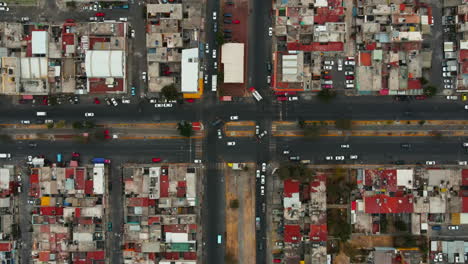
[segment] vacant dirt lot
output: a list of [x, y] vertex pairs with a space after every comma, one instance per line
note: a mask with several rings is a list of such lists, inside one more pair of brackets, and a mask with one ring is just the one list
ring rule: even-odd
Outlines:
[[352, 243], [358, 247], [361, 248], [383, 247], [389, 247], [393, 246], [393, 238], [394, 237], [390, 236], [380, 235], [382, 236], [353, 236], [351, 239], [351, 243]]

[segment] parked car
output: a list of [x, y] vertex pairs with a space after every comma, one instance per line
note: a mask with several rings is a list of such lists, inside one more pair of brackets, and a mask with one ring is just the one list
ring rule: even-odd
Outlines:
[[345, 75], [347, 76], [350, 75], [354, 75], [354, 71], [345, 71]]
[[235, 121], [233, 120], [238, 120], [239, 119], [238, 116], [230, 116], [230, 120]]
[[344, 79], [349, 80], [354, 80], [354, 76], [350, 75], [344, 77], [346, 78]]
[[435, 165], [436, 162], [434, 161], [426, 161], [426, 165]]
[[232, 22], [232, 20], [230, 19], [224, 19], [224, 23], [227, 24], [231, 24]]
[[298, 101], [298, 97], [296, 96], [292, 96], [294, 97], [288, 97], [288, 101]]
[[350, 158], [352, 160], [357, 160], [358, 159], [358, 155], [350, 155], [349, 159]]
[[332, 88], [333, 88], [333, 85], [329, 84], [324, 84], [323, 83], [322, 88], [329, 88], [327, 89]]
[[94, 113], [92, 112], [86, 112], [85, 115], [85, 117], [94, 117]]
[[111, 98], [112, 105], [114, 106], [118, 106], [118, 103], [116, 99], [115, 98]]
[[232, 14], [230, 13], [224, 13], [224, 15], [222, 16], [227, 17], [232, 17]]
[[99, 12], [94, 15], [97, 17], [104, 17], [105, 15], [105, 13], [101, 12]]
[[216, 57], [216, 49], [213, 49], [212, 52], [212, 58], [215, 59]]
[[458, 100], [458, 96], [454, 95], [449, 96], [451, 95], [447, 96], [446, 95], [447, 100]]
[[232, 141], [228, 142], [227, 141], [227, 146], [235, 146], [236, 144], [236, 142]]
[[333, 160], [333, 156], [327, 156], [326, 155], [325, 160], [329, 161]]
[[31, 123], [30, 120], [21, 120], [21, 124], [30, 124]]
[[160, 158], [152, 158], [152, 162], [154, 163], [161, 162], [162, 159]]
[[341, 160], [339, 161], [345, 160], [345, 157], [343, 156], [335, 156], [335, 160]]
[[350, 147], [350, 145], [348, 144], [341, 144], [340, 148], [341, 147], [343, 149], [349, 149]]
[[272, 27], [269, 27], [268, 32], [268, 34], [271, 38], [273, 31]]
[[222, 130], [220, 129], [217, 130], [218, 139], [222, 139]]
[[217, 18], [217, 12], [214, 11], [212, 16], [213, 20], [216, 20]]

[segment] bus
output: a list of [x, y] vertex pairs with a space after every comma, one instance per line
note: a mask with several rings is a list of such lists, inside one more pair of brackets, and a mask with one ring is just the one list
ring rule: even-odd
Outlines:
[[212, 75], [212, 91], [217, 91], [217, 75]]
[[261, 101], [263, 99], [262, 97], [254, 87], [251, 87], [250, 90], [251, 91], [253, 96], [257, 101]]

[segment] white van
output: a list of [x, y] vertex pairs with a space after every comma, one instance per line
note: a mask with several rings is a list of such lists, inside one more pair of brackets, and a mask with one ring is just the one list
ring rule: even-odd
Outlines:
[[354, 84], [346, 84], [346, 89], [353, 89], [354, 88]]
[[36, 115], [39, 116], [47, 116], [47, 113], [45, 112], [37, 112]]
[[8, 158], [11, 158], [11, 154], [9, 153], [0, 153], [0, 158], [4, 159]]
[[212, 75], [212, 91], [217, 91], [217, 75]]

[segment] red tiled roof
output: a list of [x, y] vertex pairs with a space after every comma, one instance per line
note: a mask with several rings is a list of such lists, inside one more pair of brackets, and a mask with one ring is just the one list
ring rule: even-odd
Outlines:
[[42, 251], [40, 252], [39, 253], [39, 261], [49, 261], [50, 259], [50, 252], [48, 251]]
[[461, 72], [464, 74], [468, 74], [468, 60], [466, 60], [462, 62], [461, 68]]
[[168, 193], [169, 183], [168, 175], [161, 175], [160, 180], [160, 197], [168, 197]]
[[65, 53], [66, 49], [66, 46], [69, 45], [74, 45], [74, 34], [70, 33], [66, 33], [62, 34], [62, 49]]
[[186, 187], [187, 189], [186, 181], [178, 181], [177, 184], [177, 192], [176, 197], [185, 197], [186, 193]]
[[327, 225], [312, 225], [311, 223], [310, 227], [310, 231], [309, 236], [311, 241], [320, 241], [324, 242], [327, 241]]
[[114, 87], [110, 87], [105, 83], [106, 79], [104, 78], [88, 78], [89, 84], [89, 89], [90, 93], [96, 94], [100, 94], [110, 92], [122, 92], [124, 89], [124, 79], [122, 78], [114, 78]]
[[93, 180], [86, 180], [85, 185], [85, 194], [93, 194]]
[[63, 215], [63, 207], [40, 207], [40, 215], [44, 215], [51, 216], [59, 215], [59, 216]]
[[462, 185], [464, 186], [468, 186], [468, 169], [463, 169], [462, 172]]
[[155, 223], [160, 223], [160, 217], [149, 217], [148, 221], [148, 225], [151, 225]]
[[139, 206], [140, 207], [144, 207], [153, 206], [155, 205], [155, 201], [154, 199], [150, 199], [146, 197], [132, 197], [134, 198], [129, 198], [129, 201], [128, 206], [135, 207]]
[[68, 178], [72, 178], [75, 174], [75, 168], [66, 168], [65, 172], [65, 176], [68, 180]]
[[462, 213], [468, 213], [468, 197], [462, 197]]
[[75, 208], [75, 218], [77, 218], [81, 217], [81, 208]]
[[164, 255], [166, 259], [171, 260], [178, 260], [179, 258], [179, 252], [165, 252]]
[[294, 42], [292, 42], [287, 44], [287, 45], [288, 50], [292, 50], [313, 51], [321, 51], [325, 52], [330, 51], [342, 51], [344, 50], [344, 46], [343, 42], [328, 42], [324, 43], [320, 42], [312, 42], [311, 44], [307, 45], [302, 44]]
[[408, 89], [422, 89], [421, 81], [418, 79], [409, 79], [408, 82]]
[[360, 65], [365, 66], [370, 66], [372, 65], [371, 54], [372, 53], [365, 52], [361, 52], [360, 55], [360, 61], [359, 59]]
[[301, 229], [299, 225], [285, 225], [284, 228], [284, 241], [290, 243], [299, 243], [301, 240]]
[[367, 186], [372, 186], [376, 184], [377, 189], [378, 188], [384, 188], [388, 190], [393, 192], [397, 191], [397, 181], [396, 170], [394, 169], [389, 169], [387, 170], [365, 170], [365, 183], [363, 183]]
[[96, 251], [92, 252], [87, 252], [87, 258], [91, 260], [104, 260], [105, 258], [105, 252], [103, 251]]
[[179, 233], [187, 233], [187, 225], [183, 224], [175, 224], [171, 225], [164, 225], [163, 228], [164, 232]]
[[284, 197], [292, 197], [293, 192], [294, 193], [298, 193], [299, 191], [299, 183], [297, 180], [293, 180], [289, 179], [284, 181]]
[[184, 252], [183, 255], [184, 259], [189, 260], [196, 260], [197, 258], [196, 252]]
[[463, 49], [459, 51], [459, 61], [461, 61], [468, 60], [468, 50]]
[[365, 208], [365, 213], [412, 213], [414, 210], [412, 201], [413, 197], [411, 194], [405, 197], [391, 197], [386, 195], [380, 194], [381, 195], [376, 195], [364, 198]]
[[11, 243], [7, 242], [9, 243], [0, 243], [0, 252], [7, 252], [11, 251]]
[[81, 169], [76, 169], [75, 184], [75, 189], [80, 190], [84, 190], [85, 188], [85, 178], [84, 171]]
[[369, 50], [375, 50], [377, 45], [377, 44], [376, 42], [372, 42], [374, 43], [366, 44], [366, 48], [364, 49]]
[[30, 177], [30, 183], [37, 183], [39, 182], [39, 178], [38, 174], [31, 174]]

